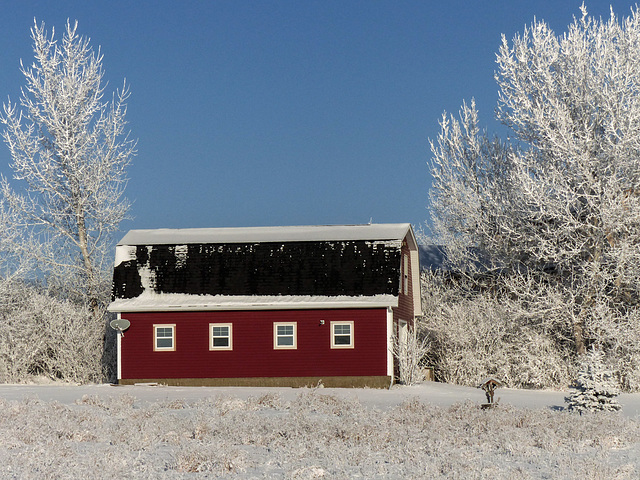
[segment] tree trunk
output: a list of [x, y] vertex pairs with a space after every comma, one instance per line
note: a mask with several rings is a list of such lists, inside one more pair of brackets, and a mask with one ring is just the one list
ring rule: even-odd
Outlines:
[[576, 350], [577, 355], [582, 355], [586, 353], [586, 349], [585, 344], [583, 326], [583, 320], [577, 320], [579, 321], [574, 321], [573, 326], [573, 332]]
[[80, 207], [77, 207], [76, 212], [78, 232], [78, 240], [83, 260], [84, 268], [84, 276], [86, 277], [87, 285], [87, 289], [86, 294], [89, 305], [96, 319], [97, 319], [100, 314], [99, 309], [99, 303], [95, 287], [94, 268], [89, 250], [88, 239], [84, 215]]

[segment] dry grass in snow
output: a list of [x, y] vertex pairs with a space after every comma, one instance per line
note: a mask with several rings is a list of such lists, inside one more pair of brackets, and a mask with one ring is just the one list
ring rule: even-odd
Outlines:
[[365, 406], [356, 399], [342, 399], [315, 389], [302, 389], [295, 400], [285, 401], [277, 394], [269, 393], [244, 400], [227, 395], [195, 401], [171, 400], [156, 402], [137, 401], [133, 396], [105, 397], [87, 394], [71, 405], [28, 399], [18, 401], [0, 400], [0, 478], [8, 478], [266, 478], [398, 478], [485, 478], [490, 479], [564, 478], [617, 479], [639, 477], [640, 422], [619, 414], [577, 415], [550, 409], [530, 409], [499, 405], [489, 411], [469, 402], [442, 408], [413, 399], [384, 410]]

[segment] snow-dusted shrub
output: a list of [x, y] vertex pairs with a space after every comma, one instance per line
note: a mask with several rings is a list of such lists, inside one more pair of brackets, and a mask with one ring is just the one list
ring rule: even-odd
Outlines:
[[575, 390], [565, 399], [568, 405], [569, 410], [581, 413], [585, 412], [606, 411], [619, 411], [621, 407], [616, 398], [620, 392], [615, 379], [610, 369], [605, 365], [602, 351], [592, 347], [581, 359], [578, 377], [575, 383]]
[[[273, 407], [231, 397], [182, 404], [183, 408], [175, 409], [170, 402], [151, 403], [134, 400], [87, 397], [72, 405], [33, 400], [9, 401], [0, 398], [0, 458], [3, 478], [238, 478], [486, 478], [637, 478], [640, 471], [633, 459], [640, 446], [640, 422], [620, 415], [579, 416], [547, 409], [534, 410], [501, 405], [487, 412], [470, 402], [443, 408], [411, 399], [394, 408], [367, 408], [356, 400], [344, 400], [315, 389], [307, 389], [287, 406], [274, 397]], [[237, 406], [221, 415], [215, 404]]]
[[488, 292], [469, 291], [465, 284], [447, 279], [439, 274], [427, 273], [422, 276], [423, 302], [423, 316], [420, 321], [421, 329], [429, 340], [428, 361], [433, 365], [437, 379], [444, 382], [475, 386], [485, 377], [494, 376], [510, 387], [536, 388], [565, 387], [571, 382], [574, 369], [568, 347], [558, 340], [558, 322], [540, 322], [535, 315], [527, 315], [521, 307], [505, 298]]
[[[427, 357], [439, 380], [473, 386], [476, 381], [488, 375], [499, 377], [508, 385], [530, 388], [564, 388], [569, 386], [576, 377], [578, 368], [572, 332], [576, 321], [575, 304], [564, 299], [562, 293], [548, 286], [540, 288], [534, 280], [519, 276], [499, 279], [504, 289], [497, 293], [488, 288], [483, 289], [474, 281], [462, 278], [448, 279], [443, 274], [427, 273], [422, 275], [423, 303], [423, 317], [419, 324], [431, 341]], [[624, 391], [634, 392], [640, 390], [640, 309], [627, 307], [623, 313], [616, 306], [599, 305], [593, 309], [590, 318], [582, 320], [585, 337], [598, 342], [620, 388]], [[515, 296], [514, 291], [526, 292]]]
[[422, 368], [425, 355], [429, 350], [428, 338], [424, 335], [418, 335], [414, 328], [409, 328], [406, 337], [401, 340], [397, 334], [392, 335], [391, 351], [398, 364], [399, 377], [398, 380], [400, 384], [411, 385], [425, 380], [425, 376]]
[[105, 324], [106, 316], [96, 317], [94, 312], [87, 306], [75, 304], [67, 300], [59, 299], [35, 287], [28, 287], [23, 285], [14, 290], [11, 296], [3, 296], [4, 303], [0, 309], [0, 382], [24, 382], [37, 377], [74, 382], [99, 382], [104, 379], [103, 364]]
[[266, 408], [280, 409], [284, 409], [285, 407], [279, 395], [275, 393], [266, 393], [256, 397], [250, 397], [247, 401], [247, 405], [255, 405], [255, 409], [258, 409], [259, 407]]
[[219, 477], [225, 477], [234, 473], [240, 473], [245, 471], [247, 453], [238, 447], [231, 447], [223, 445], [219, 442], [211, 443], [209, 442], [205, 444], [195, 444], [191, 443], [187, 446], [181, 447], [176, 456], [176, 460], [172, 467], [179, 472], [184, 473], [199, 473], [203, 472], [212, 473]]
[[588, 325], [587, 333], [590, 338], [597, 339], [599, 343], [606, 362], [610, 367], [620, 388], [625, 391], [635, 392], [640, 391], [640, 312], [637, 308], [629, 309], [622, 315], [613, 308], [598, 308], [594, 319]]

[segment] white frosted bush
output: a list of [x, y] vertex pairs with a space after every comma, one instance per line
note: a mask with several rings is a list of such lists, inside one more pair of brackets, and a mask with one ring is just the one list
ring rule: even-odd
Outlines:
[[395, 332], [392, 338], [391, 352], [398, 363], [399, 377], [398, 382], [405, 385], [412, 385], [425, 380], [425, 376], [422, 367], [424, 362], [425, 356], [429, 350], [429, 340], [427, 336], [417, 333], [415, 327], [409, 327], [405, 338], [401, 339]]
[[538, 317], [507, 298], [477, 291], [468, 291], [466, 283], [447, 280], [444, 276], [428, 273], [422, 276], [423, 306], [423, 315], [420, 321], [420, 330], [428, 339], [429, 348], [426, 356], [430, 364], [434, 366], [437, 380], [475, 387], [484, 377], [494, 376], [510, 387], [535, 388], [562, 388], [569, 384], [573, 376], [574, 367], [571, 362], [571, 352], [567, 345], [561, 341], [563, 329], [559, 320], [541, 322]]
[[21, 286], [10, 295], [3, 297], [3, 305], [0, 309], [0, 382], [21, 383], [37, 377], [74, 382], [101, 382], [104, 377], [103, 365], [105, 326], [106, 316], [96, 317], [88, 306], [79, 305], [67, 300], [62, 300], [32, 287]]
[[620, 387], [624, 390], [635, 392], [640, 391], [640, 313], [637, 308], [631, 309], [623, 316], [612, 308], [599, 308], [595, 320], [589, 326], [588, 334], [592, 338], [598, 338], [607, 362]]

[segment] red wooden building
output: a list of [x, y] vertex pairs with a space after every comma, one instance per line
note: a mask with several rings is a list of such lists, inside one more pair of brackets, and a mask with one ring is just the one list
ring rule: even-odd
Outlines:
[[372, 224], [364, 225], [188, 229], [131, 230], [117, 246], [111, 311], [130, 321], [130, 327], [118, 339], [118, 378], [120, 383], [158, 382], [175, 385], [253, 385], [298, 386], [316, 384], [320, 379], [325, 386], [389, 386], [394, 374], [394, 359], [389, 348], [394, 332], [402, 340], [420, 310], [418, 246], [410, 224]]

